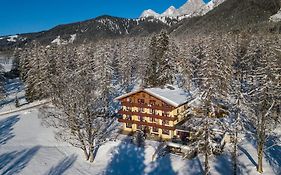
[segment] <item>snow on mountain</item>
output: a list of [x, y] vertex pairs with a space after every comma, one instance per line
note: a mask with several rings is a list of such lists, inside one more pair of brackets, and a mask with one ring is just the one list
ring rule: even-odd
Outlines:
[[190, 15], [191, 17], [196, 16], [202, 16], [204, 15], [218, 6], [226, 0], [213, 0], [209, 2], [205, 5], [193, 12], [194, 13]]
[[20, 35], [9, 35], [11, 36], [6, 36], [0, 37], [0, 40], [4, 41], [3, 40], [11, 44], [11, 43], [15, 43], [19, 41], [24, 41], [28, 38], [26, 38]]
[[53, 44], [61, 45], [61, 41], [60, 36], [56, 36], [58, 37], [51, 42]]
[[16, 42], [16, 40], [18, 37], [18, 35], [12, 35], [14, 36], [9, 36], [9, 39], [8, 37], [7, 41], [12, 42]]
[[161, 16], [168, 17], [176, 17], [180, 15], [177, 9], [173, 6], [169, 7], [166, 11], [161, 14]]
[[180, 7], [178, 11], [179, 11], [180, 15], [183, 15], [192, 14], [196, 11], [206, 5], [205, 4], [203, 1], [204, 0], [188, 0], [188, 2], [184, 4], [184, 5]]
[[205, 4], [206, 3], [202, 0], [188, 0], [187, 2], [178, 9], [177, 9], [173, 6], [170, 7], [164, 12], [160, 15], [152, 10], [151, 9], [147, 10], [144, 11], [140, 17], [141, 18], [150, 17], [154, 17], [161, 20], [164, 17], [175, 18], [179, 18], [177, 19], [181, 20], [185, 18], [198, 16], [202, 16], [204, 15], [225, 1], [226, 0], [211, 0], [209, 3]]
[[74, 34], [70, 35], [69, 43], [73, 43], [77, 36], [77, 34]]
[[73, 43], [76, 39], [77, 38], [77, 34], [74, 34], [70, 35], [70, 36], [69, 40], [63, 39], [62, 40], [61, 36], [58, 36], [50, 43], [60, 45], [65, 45], [71, 43]]
[[280, 9], [277, 14], [273, 15], [270, 17], [270, 21], [276, 22], [280, 22], [281, 20], [281, 9]]
[[145, 10], [141, 15], [140, 18], [153, 17], [157, 17], [160, 15], [151, 9], [147, 9], [149, 10]]

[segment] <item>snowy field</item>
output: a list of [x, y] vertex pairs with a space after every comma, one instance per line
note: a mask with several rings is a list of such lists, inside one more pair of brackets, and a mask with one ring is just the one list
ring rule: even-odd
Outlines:
[[[26, 175], [58, 175], [62, 174], [77, 175], [96, 175], [94, 174], [123, 175], [129, 174], [138, 175], [146, 174], [151, 175], [172, 175], [176, 174], [183, 175], [198, 175], [203, 173], [204, 164], [201, 156], [191, 160], [183, 159], [179, 156], [169, 154], [152, 161], [152, 157], [159, 143], [147, 140], [145, 148], [139, 148], [131, 144], [130, 138], [120, 134], [115, 141], [110, 141], [100, 147], [96, 155], [95, 162], [91, 164], [85, 161], [83, 156], [80, 150], [69, 145], [69, 144], [57, 141], [54, 137], [54, 129], [42, 126], [39, 117], [38, 107], [31, 107], [40, 104], [40, 102], [36, 102], [32, 104], [24, 104], [20, 107], [22, 111], [4, 115], [0, 115], [0, 175], [7, 175], [17, 174]], [[256, 168], [257, 161], [255, 143], [249, 139], [246, 138], [241, 141], [239, 148], [239, 162], [240, 174], [248, 174], [257, 175]], [[281, 162], [281, 146], [275, 146], [265, 151], [264, 172], [269, 175], [276, 174], [281, 174], [280, 166]], [[20, 82], [17, 78], [16, 80], [10, 80], [6, 86], [7, 94], [7, 99], [2, 101], [1, 112], [8, 111], [12, 111], [15, 109], [14, 102], [15, 92], [24, 102], [24, 90]], [[211, 170], [212, 174], [232, 174], [231, 169], [231, 158], [228, 153], [224, 153], [223, 155], [212, 157], [211, 166]]]

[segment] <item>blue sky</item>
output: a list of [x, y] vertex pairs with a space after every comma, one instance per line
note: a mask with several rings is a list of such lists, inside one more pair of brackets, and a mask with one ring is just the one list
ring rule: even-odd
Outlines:
[[[0, 0], [0, 36], [5, 35], [23, 33], [40, 31], [49, 29], [57, 25], [80, 21], [97, 17], [104, 14], [121, 17], [132, 18], [136, 18], [146, 9], [152, 9], [158, 12], [162, 12], [170, 6], [173, 5], [178, 8], [188, 0]], [[203, 0], [206, 2], [210, 0]]]

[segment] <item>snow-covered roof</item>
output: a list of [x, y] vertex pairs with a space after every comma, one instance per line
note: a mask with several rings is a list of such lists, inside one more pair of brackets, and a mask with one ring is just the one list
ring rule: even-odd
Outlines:
[[170, 105], [171, 105], [175, 107], [181, 106], [181, 105], [186, 103], [192, 100], [191, 94], [176, 86], [168, 85], [167, 85], [162, 88], [159, 87], [155, 88], [147, 88], [139, 90], [125, 94], [116, 98], [116, 100], [118, 100], [122, 99], [139, 92], [145, 92], [165, 102]]

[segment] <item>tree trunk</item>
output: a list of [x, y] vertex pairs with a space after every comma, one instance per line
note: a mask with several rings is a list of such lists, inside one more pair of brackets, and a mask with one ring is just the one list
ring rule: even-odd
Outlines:
[[259, 142], [258, 147], [258, 165], [257, 170], [259, 173], [263, 173], [263, 165], [262, 167], [263, 159], [263, 144]]
[[91, 163], [94, 162], [94, 148], [96, 147], [95, 140], [94, 138], [93, 145], [90, 145], [89, 153], [90, 157], [89, 155], [89, 160]]
[[209, 175], [209, 165], [208, 158], [209, 160], [208, 154], [208, 150], [206, 150], [205, 155], [205, 173], [203, 174], [208, 175]]
[[89, 154], [87, 150], [87, 148], [83, 139], [82, 138], [80, 133], [78, 133], [78, 137], [81, 144], [82, 144], [82, 148], [81, 149], [83, 150], [85, 157], [86, 160], [89, 160]]
[[204, 145], [205, 149], [205, 170], [204, 174], [207, 175], [209, 175], [209, 168], [210, 170], [209, 163], [209, 149], [208, 151], [209, 147], [209, 133], [208, 126], [209, 122], [208, 121], [208, 117], [207, 120], [205, 124], [205, 147]]
[[234, 142], [233, 156], [232, 160], [233, 158], [233, 175], [237, 175], [237, 150], [238, 136], [238, 132], [236, 127]]
[[90, 148], [89, 153], [89, 160], [91, 163], [94, 162], [94, 149], [92, 148]]
[[263, 171], [263, 154], [265, 139], [265, 116], [262, 116], [259, 128], [258, 135], [258, 163], [257, 171], [260, 173], [264, 172]]
[[86, 161], [90, 160], [89, 159], [89, 154], [86, 149], [87, 148], [83, 148], [83, 150], [85, 157]]

